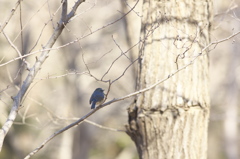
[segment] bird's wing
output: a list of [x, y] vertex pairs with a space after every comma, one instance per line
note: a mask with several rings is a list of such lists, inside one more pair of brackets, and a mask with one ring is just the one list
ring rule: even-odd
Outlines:
[[91, 104], [93, 99], [93, 95], [92, 95], [89, 101], [90, 105]]

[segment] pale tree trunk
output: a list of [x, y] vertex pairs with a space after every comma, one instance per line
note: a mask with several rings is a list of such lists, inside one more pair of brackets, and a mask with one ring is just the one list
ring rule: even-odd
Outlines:
[[[208, 56], [202, 51], [210, 41], [210, 24], [212, 4], [211, 0], [202, 1], [184, 0], [166, 0], [160, 1], [144, 0], [143, 5], [143, 14], [142, 21], [141, 38], [144, 42], [140, 47], [140, 53], [141, 59], [139, 62], [138, 85], [138, 90], [148, 87], [167, 77], [171, 77], [169, 79], [146, 92], [142, 93], [136, 98], [136, 102], [129, 108], [129, 124], [127, 127], [128, 133], [136, 145], [140, 158], [145, 159], [207, 159], [207, 132], [209, 116], [208, 73]], [[171, 76], [175, 71], [192, 62], [193, 63], [173, 76]]]

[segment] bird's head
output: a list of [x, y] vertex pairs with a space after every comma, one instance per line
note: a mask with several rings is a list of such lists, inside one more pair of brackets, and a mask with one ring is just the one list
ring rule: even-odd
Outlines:
[[102, 91], [105, 91], [101, 88], [97, 88], [96, 91], [104, 92]]

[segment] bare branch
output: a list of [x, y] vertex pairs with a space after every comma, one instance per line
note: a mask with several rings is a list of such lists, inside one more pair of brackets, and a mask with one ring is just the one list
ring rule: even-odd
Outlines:
[[[127, 56], [126, 54], [132, 49], [138, 45], [139, 43], [144, 41], [147, 37], [146, 37], [142, 40], [140, 40], [135, 44], [127, 50], [124, 52], [123, 51], [121, 48], [116, 42], [113, 37], [112, 37], [114, 41], [114, 42], [118, 47], [121, 52], [121, 53], [111, 64], [108, 69], [104, 74], [101, 79], [102, 81], [103, 79], [108, 73], [111, 69], [116, 61], [122, 56], [124, 55], [124, 56], [130, 60]], [[138, 58], [136, 59], [132, 62], [131, 63], [124, 71], [122, 75], [113, 81], [112, 83], [114, 82], [123, 76], [127, 69], [135, 62], [136, 62], [137, 59], [140, 59]]]
[[23, 30], [22, 19], [22, 11], [21, 2], [20, 0], [20, 5], [19, 10], [20, 8], [19, 12], [20, 12], [19, 16], [20, 22], [20, 26], [21, 32], [20, 30], [21, 36], [21, 47], [22, 49], [21, 49], [22, 54], [20, 56], [19, 54], [20, 58], [22, 55], [23, 53], [24, 54], [23, 50], [24, 50], [24, 45], [23, 41], [24, 43], [23, 38], [23, 33], [22, 28]]
[[14, 14], [19, 5], [21, 0], [18, 0], [14, 7], [11, 9], [11, 12], [7, 19], [6, 19], [4, 23], [1, 27], [0, 30], [0, 34], [2, 32], [10, 20]]
[[[95, 0], [92, 6], [91, 6], [82, 12], [79, 13], [73, 16], [69, 21], [70, 22], [74, 20], [74, 19], [87, 12], [93, 8], [94, 8], [94, 7], [96, 4], [97, 3], [96, 0]], [[87, 3], [87, 2], [86, 1], [86, 3]], [[84, 23], [85, 23], [85, 22], [84, 21]], [[91, 33], [91, 30], [90, 31]]]
[[48, 75], [46, 78], [34, 78], [37, 79], [41, 80], [48, 79], [56, 79], [67, 76], [72, 75], [78, 75], [89, 74], [86, 72], [82, 72], [74, 71], [70, 71], [66, 73], [61, 75], [51, 76]]
[[[121, 132], [127, 132], [125, 130], [115, 129], [116, 128], [107, 127], [103, 125], [101, 125], [86, 119], [86, 120], [83, 121], [92, 125], [101, 129], [108, 130], [108, 131]], [[74, 120], [75, 121], [79, 119], [80, 118], [64, 118], [58, 117], [59, 119], [64, 120]]]
[[[37, 45], [42, 35], [44, 30], [49, 22], [53, 20], [49, 20], [48, 22], [44, 24], [43, 28], [42, 28], [39, 36], [37, 40], [33, 46], [30, 50], [29, 52], [31, 52]], [[26, 54], [25, 57], [30, 56], [30, 54]], [[31, 55], [33, 55], [32, 53]]]
[[[66, 24], [65, 21], [66, 23], [67, 17], [67, 9], [68, 5], [67, 0], [63, 0], [62, 2], [63, 4], [62, 5], [63, 7], [62, 8], [61, 21]], [[79, 4], [83, 3], [80, 1], [79, 1], [78, 0]], [[76, 11], [76, 10], [75, 9], [75, 11]], [[71, 17], [70, 16], [70, 18], [71, 18]]]
[[128, 65], [121, 75], [111, 82], [113, 83], [118, 80], [122, 77], [123, 77], [126, 72], [135, 62], [139, 60], [139, 58], [136, 59]]
[[6, 90], [11, 86], [9, 85], [7, 85], [7, 87], [1, 90], [0, 89], [0, 93], [4, 92]]
[[12, 42], [10, 38], [6, 35], [4, 31], [2, 31], [3, 35], [4, 35], [8, 42], [12, 47], [18, 54], [21, 59], [22, 57], [21, 53], [18, 49]]
[[85, 122], [95, 126], [99, 128], [111, 131], [118, 132], [127, 132], [125, 130], [121, 130], [108, 127], [98, 124], [89, 120], [84, 120]]
[[14, 43], [16, 41], [21, 34], [22, 31], [24, 30], [25, 30], [25, 29], [28, 25], [31, 20], [31, 18], [32, 20], [34, 16], [43, 8], [46, 3], [46, 2], [35, 12], [37, 13], [33, 14], [33, 16], [29, 18], [29, 19], [25, 24], [22, 29], [22, 30], [21, 29], [19, 33], [18, 33], [13, 41]]
[[63, 128], [58, 131], [57, 131], [46, 139], [42, 144], [26, 156], [24, 159], [28, 159], [35, 154], [41, 149], [50, 141], [55, 137], [65, 131], [71, 128], [80, 124], [87, 118], [93, 114], [98, 110], [99, 110], [99, 107], [95, 108], [97, 109], [94, 109], [84, 116], [78, 120]]
[[[21, 105], [22, 100], [24, 96], [32, 82], [34, 78], [38, 72], [41, 68], [41, 66], [47, 58], [49, 55], [50, 50], [46, 50], [48, 51], [43, 51], [39, 57], [37, 57], [37, 59], [35, 63], [31, 69], [30, 70], [19, 91], [15, 97], [13, 97], [13, 104], [9, 115], [7, 120], [3, 125], [0, 131], [0, 151], [2, 148], [3, 142], [6, 135], [10, 129], [14, 121], [17, 116], [18, 111]], [[63, 22], [61, 21], [65, 18], [63, 17], [62, 16], [60, 22], [59, 20], [58, 26], [57, 26], [49, 40], [44, 47], [45, 48], [51, 48], [54, 44], [64, 28]], [[65, 10], [67, 6], [66, 3], [63, 3], [62, 8]], [[78, 7], [82, 2], [84, 2], [84, 0], [80, 0], [75, 3], [78, 3]], [[69, 15], [68, 20], [72, 17], [70, 16]], [[67, 21], [64, 21], [65, 24], [67, 24]], [[77, 7], [75, 7], [75, 12], [77, 8]], [[65, 12], [65, 11], [62, 12], [66, 13]], [[64, 1], [67, 2], [66, 0]]]
[[116, 41], [113, 36], [112, 34], [112, 38], [115, 44], [119, 49], [120, 50], [122, 55], [124, 55], [130, 62], [131, 60], [130, 59], [124, 52], [120, 46]]

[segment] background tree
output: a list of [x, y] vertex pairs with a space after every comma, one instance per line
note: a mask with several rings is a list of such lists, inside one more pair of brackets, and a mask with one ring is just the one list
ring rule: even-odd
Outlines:
[[[0, 17], [1, 26], [0, 31], [0, 44], [1, 48], [0, 61], [0, 122], [1, 128], [6, 122], [13, 105], [13, 101], [23, 85], [26, 78], [37, 61], [41, 60], [40, 55], [49, 51], [48, 57], [41, 66], [21, 101], [20, 109], [14, 109], [18, 111], [4, 140], [0, 158], [23, 158], [29, 154], [35, 156], [31, 158], [57, 158], [61, 159], [88, 158], [138, 158], [134, 144], [126, 133], [124, 126], [128, 121], [128, 115], [126, 110], [137, 94], [137, 101], [129, 110], [134, 110], [135, 106], [144, 111], [145, 105], [140, 102], [143, 96], [146, 100], [148, 94], [173, 98], [164, 101], [173, 101], [164, 107], [162, 97], [157, 101], [152, 99], [150, 112], [156, 112], [155, 118], [161, 116], [163, 123], [168, 117], [167, 113], [171, 115], [175, 112], [176, 119], [169, 120], [170, 125], [174, 120], [177, 131], [177, 122], [180, 123], [179, 118], [184, 120], [191, 111], [193, 119], [202, 108], [185, 107], [186, 101], [191, 99], [184, 99], [186, 95], [181, 94], [178, 81], [184, 83], [183, 79], [191, 72], [192, 77], [199, 73], [193, 71], [202, 61], [206, 60], [206, 52], [210, 57], [210, 79], [211, 108], [209, 136], [209, 144], [212, 149], [208, 153], [209, 158], [220, 158], [223, 151], [238, 158], [238, 153], [231, 153], [233, 149], [236, 152], [237, 141], [237, 100], [231, 100], [232, 109], [225, 109], [224, 101], [227, 94], [233, 93], [238, 96], [237, 86], [238, 80], [237, 61], [228, 67], [236, 55], [231, 53], [230, 48], [239, 45], [237, 36], [239, 31], [232, 29], [238, 25], [238, 1], [224, 2], [214, 2], [215, 12], [212, 27], [212, 43], [207, 42], [208, 36], [208, 26], [203, 23], [190, 25], [188, 19], [180, 19], [176, 22], [173, 18], [188, 14], [181, 12], [181, 8], [185, 8], [187, 3], [178, 3], [179, 11], [175, 13], [170, 12], [176, 10], [177, 6], [169, 8], [161, 3], [151, 11], [145, 8], [153, 6], [154, 2], [150, 5], [146, 1], [142, 7], [142, 1], [129, 1], [89, 0], [80, 4], [75, 14], [68, 23], [63, 26], [60, 20], [64, 20], [65, 13], [69, 14], [75, 4], [74, 1], [26, 1], [0, 1], [1, 12]], [[149, 54], [143, 51], [151, 47], [153, 51], [162, 50], [161, 57], [170, 56], [167, 62], [161, 58], [161, 65], [168, 65], [160, 69], [165, 72], [156, 73], [145, 86], [140, 83], [148, 77], [139, 76], [138, 91], [135, 90], [137, 69], [137, 61]], [[91, 111], [89, 107], [89, 98], [93, 90], [98, 87], [104, 88], [108, 94], [105, 104], [95, 110]], [[53, 46], [43, 49], [60, 24], [63, 30]], [[136, 116], [132, 116], [128, 134], [134, 133], [134, 121], [140, 122], [141, 112]], [[227, 69], [235, 69], [234, 73], [226, 76]], [[221, 125], [226, 119], [230, 119], [232, 124]], [[67, 8], [67, 12], [63, 10], [63, 2], [68, 2]], [[166, 39], [162, 33], [171, 30], [170, 34], [166, 33], [167, 37], [173, 39]], [[200, 6], [198, 12], [204, 7], [201, 2], [194, 4]], [[184, 112], [182, 107], [173, 104], [181, 103], [183, 99]], [[141, 66], [153, 66], [142, 61]], [[146, 32], [141, 31], [141, 21]], [[229, 110], [236, 110], [229, 112], [225, 119], [225, 113]], [[174, 87], [168, 88], [171, 83], [175, 83]], [[196, 14], [192, 14], [197, 19], [201, 18]], [[142, 57], [138, 56], [139, 46]], [[164, 20], [159, 23], [151, 20]], [[181, 23], [188, 28], [176, 25]], [[219, 131], [231, 129], [235, 131]], [[201, 34], [207, 34], [203, 39]], [[160, 90], [160, 94], [153, 92]], [[189, 8], [195, 8], [191, 4]], [[180, 95], [176, 97], [176, 91]], [[225, 140], [222, 140], [225, 132]], [[189, 101], [190, 106], [194, 105]], [[198, 46], [200, 44], [208, 46]], [[194, 61], [189, 65], [189, 61]], [[143, 73], [145, 68], [141, 68]], [[151, 71], [146, 72], [151, 75]]]

